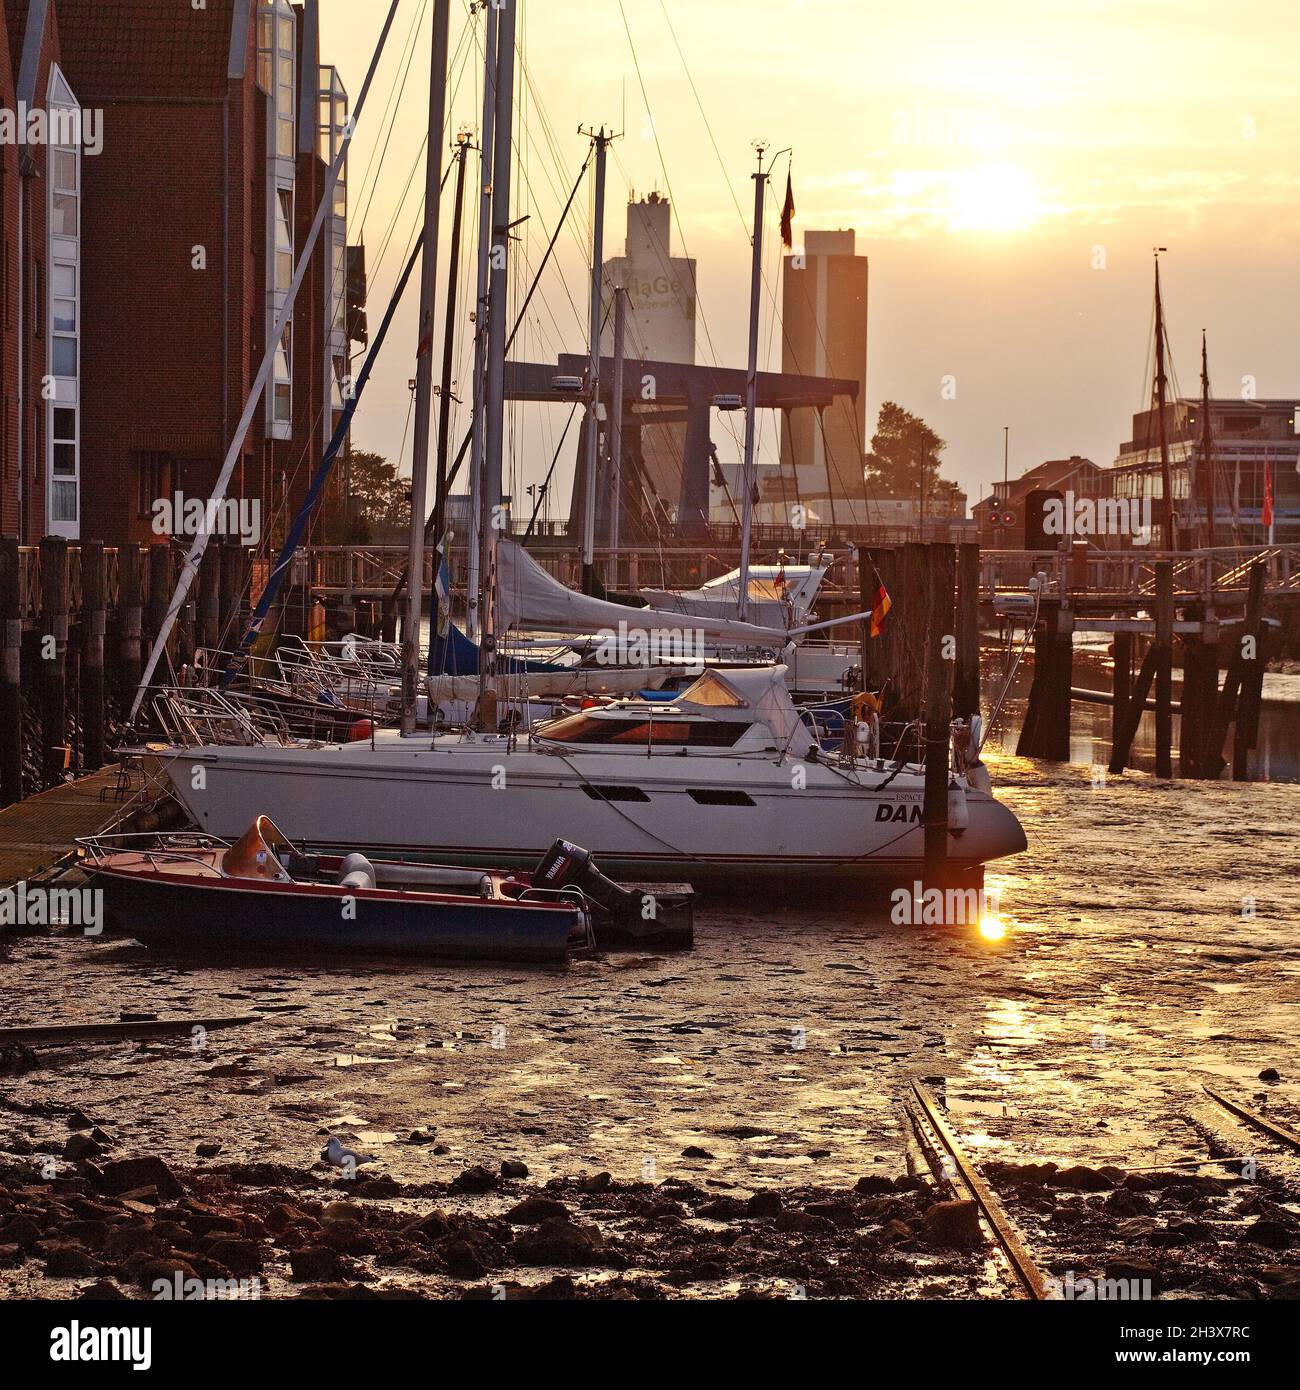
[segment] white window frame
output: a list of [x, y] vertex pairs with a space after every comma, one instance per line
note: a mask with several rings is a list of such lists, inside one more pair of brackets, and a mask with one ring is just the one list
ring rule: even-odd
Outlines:
[[[51, 143], [47, 147], [47, 247], [44, 294], [46, 378], [54, 390], [43, 392], [45, 473], [45, 534], [79, 540], [81, 520], [81, 463], [80, 370], [82, 362], [83, 298], [81, 292], [81, 236], [84, 189], [82, 150], [78, 139], [70, 145], [53, 144], [58, 124], [52, 117], [56, 110], [77, 112], [76, 127], [79, 131], [81, 106], [64, 74], [56, 64], [51, 66], [46, 98]], [[55, 299], [66, 303], [70, 296], [55, 293], [59, 270], [72, 272], [73, 329], [55, 329]], [[54, 232], [55, 199], [69, 196], [75, 197], [76, 225], [72, 234]], [[55, 342], [73, 342], [77, 367], [71, 375], [55, 375]], [[60, 154], [71, 154], [75, 170], [75, 189], [63, 188], [57, 175]], [[73, 473], [55, 472], [56, 445], [73, 445]], [[55, 437], [56, 411], [72, 411], [73, 438]], [[55, 498], [70, 486], [72, 490], [72, 517], [56, 517]]]
[[[291, 265], [296, 258], [295, 229], [295, 204], [298, 76], [296, 19], [288, 0], [261, 0], [258, 13], [258, 79], [267, 96], [267, 126], [266, 333], [268, 344], [288, 296], [288, 286], [279, 286], [278, 256], [288, 253]], [[265, 425], [267, 437], [284, 440], [292, 439], [294, 355], [291, 320], [284, 350], [277, 351], [274, 371], [265, 395]], [[287, 216], [282, 218], [282, 199], [287, 195]], [[287, 249], [280, 228], [287, 221]]]
[[[323, 441], [328, 445], [345, 407], [344, 384], [349, 372], [349, 350], [346, 317], [347, 273], [347, 167], [345, 163], [336, 182], [331, 211], [325, 226], [325, 309], [326, 345], [323, 372], [324, 399], [329, 405], [322, 418]], [[328, 168], [332, 166], [343, 144], [350, 115], [348, 95], [335, 67], [321, 65], [318, 88], [319, 156]]]

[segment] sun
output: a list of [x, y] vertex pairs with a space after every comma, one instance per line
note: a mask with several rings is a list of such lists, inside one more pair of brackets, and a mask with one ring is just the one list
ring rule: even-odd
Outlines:
[[1009, 231], [1026, 227], [1037, 218], [1038, 202], [1032, 179], [1022, 168], [1006, 164], [988, 164], [957, 173], [952, 177], [950, 230]]

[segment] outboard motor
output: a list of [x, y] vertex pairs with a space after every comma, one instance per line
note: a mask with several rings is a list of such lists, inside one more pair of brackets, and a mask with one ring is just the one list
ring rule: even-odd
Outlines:
[[597, 869], [589, 851], [563, 839], [556, 839], [532, 874], [534, 887], [558, 890], [568, 887], [576, 887], [587, 897], [610, 912], [627, 911], [639, 906], [641, 896], [609, 879]]
[[594, 925], [598, 944], [651, 943], [665, 947], [688, 947], [693, 945], [693, 909], [690, 890], [665, 884], [663, 890], [633, 889], [612, 881], [597, 868], [590, 852], [564, 839], [557, 839], [532, 873], [532, 887], [556, 890], [574, 887], [601, 910]]

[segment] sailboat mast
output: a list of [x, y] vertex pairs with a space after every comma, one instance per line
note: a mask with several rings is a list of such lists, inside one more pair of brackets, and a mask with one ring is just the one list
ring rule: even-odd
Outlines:
[[480, 608], [480, 536], [482, 525], [482, 484], [485, 443], [486, 402], [485, 397], [489, 310], [489, 279], [492, 220], [491, 216], [496, 92], [497, 9], [487, 0], [483, 0], [484, 20], [484, 89], [480, 137], [480, 174], [474, 354], [473, 409], [470, 468], [470, 515], [468, 548], [467, 603], [467, 633], [476, 643], [481, 635]]
[[1166, 414], [1167, 385], [1165, 343], [1165, 330], [1159, 271], [1159, 254], [1167, 248], [1155, 248], [1155, 333], [1156, 357], [1155, 390], [1162, 487], [1166, 508], [1165, 534], [1166, 548], [1173, 551], [1178, 549], [1169, 457]]
[[438, 254], [441, 172], [444, 139], [450, 0], [434, 0], [429, 103], [424, 220], [415, 417], [408, 559], [407, 604], [403, 631], [402, 734], [415, 732], [423, 591], [423, 562], [432, 396], [433, 333]]
[[627, 291], [620, 285], [614, 288], [614, 370], [612, 412], [610, 439], [610, 507], [608, 532], [613, 580], [616, 584], [621, 521], [622, 473], [622, 444], [623, 432], [626, 320]]
[[518, 0], [493, 0], [498, 13], [495, 111], [491, 192], [491, 246], [489, 260], [489, 306], [480, 544], [481, 697], [493, 690], [497, 663], [495, 614], [492, 599], [502, 515], [504, 432], [504, 389], [510, 221], [516, 15]]
[[746, 399], [746, 423], [744, 448], [742, 526], [737, 617], [742, 622], [747, 620], [750, 555], [755, 468], [757, 373], [762, 255], [763, 218], [767, 175], [762, 168], [767, 145], [760, 143], [757, 148], [759, 170], [752, 176], [755, 185], [752, 268]]
[[[292, 321], [296, 300], [307, 274], [327, 215], [334, 206], [334, 190], [346, 163], [356, 125], [361, 116], [396, 14], [398, 0], [392, 0], [373, 54], [351, 119], [344, 130], [340, 145], [326, 176], [322, 195], [283, 302], [278, 308], [272, 332], [268, 335], [263, 359], [246, 397], [243, 411], [228, 445], [227, 452], [209, 498], [209, 507], [217, 507], [225, 498], [262, 396], [268, 385], [284, 333]], [[201, 527], [184, 561], [175, 589], [133, 697], [127, 723], [133, 725], [203, 559], [212, 532]]]
[[1206, 544], [1212, 548], [1216, 545], [1216, 486], [1210, 406], [1207, 345], [1204, 329], [1202, 336], [1201, 406], [1202, 418], [1201, 441], [1201, 464], [1204, 474], [1204, 489], [1206, 505]]
[[602, 282], [607, 149], [612, 137], [602, 127], [591, 136], [596, 152], [589, 327], [589, 366], [588, 399], [585, 441], [582, 587], [585, 594], [595, 593], [594, 557], [597, 457], [598, 452], [600, 389], [600, 334], [602, 314]]
[[462, 235], [465, 165], [469, 147], [469, 135], [463, 130], [457, 134], [457, 171], [455, 189], [454, 216], [450, 250], [442, 368], [440, 388], [433, 536], [435, 548], [442, 543], [446, 522], [452, 373], [455, 350], [460, 255]]

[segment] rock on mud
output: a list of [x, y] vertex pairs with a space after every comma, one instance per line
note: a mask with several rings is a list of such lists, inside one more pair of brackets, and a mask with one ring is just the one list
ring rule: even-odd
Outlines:
[[983, 1240], [976, 1203], [969, 1200], [956, 1200], [937, 1203], [928, 1208], [924, 1216], [926, 1238], [933, 1244], [953, 1248], [968, 1248], [981, 1244]]
[[517, 1236], [511, 1246], [511, 1252], [519, 1262], [535, 1266], [552, 1265], [582, 1266], [598, 1262], [605, 1240], [595, 1226], [579, 1226], [563, 1218], [549, 1219]]

